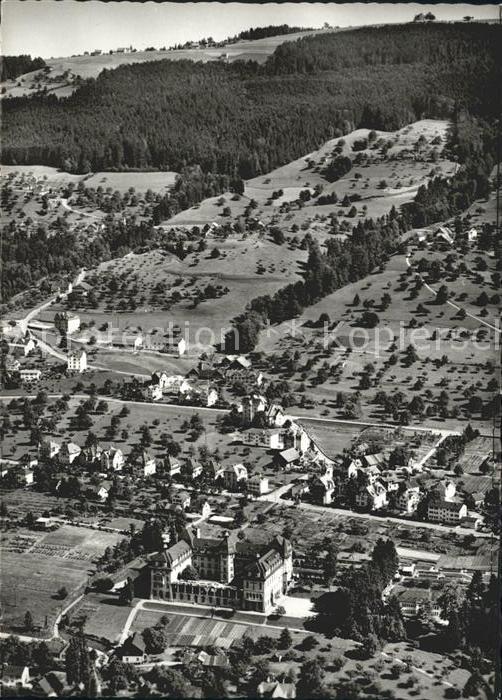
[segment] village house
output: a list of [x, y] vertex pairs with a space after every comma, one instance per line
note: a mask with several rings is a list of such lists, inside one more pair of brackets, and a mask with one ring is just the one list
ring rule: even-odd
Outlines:
[[478, 237], [478, 233], [476, 229], [474, 228], [470, 228], [467, 232], [467, 240], [470, 242], [476, 241]]
[[36, 684], [35, 689], [40, 696], [49, 698], [62, 697], [68, 694], [71, 690], [66, 681], [66, 673], [63, 671], [52, 671], [41, 677], [39, 681]]
[[78, 331], [80, 327], [80, 319], [78, 315], [70, 313], [64, 312], [57, 312], [54, 319], [54, 324], [55, 328], [59, 331], [61, 335], [70, 335]]
[[285, 423], [287, 419], [284, 412], [283, 408], [278, 404], [272, 404], [267, 408], [265, 413], [266, 417], [266, 424], [270, 427], [282, 427]]
[[184, 393], [184, 397], [186, 401], [207, 407], [215, 406], [219, 398], [217, 390], [213, 387], [201, 384], [191, 385]]
[[331, 505], [335, 491], [335, 483], [331, 475], [328, 473], [323, 475], [314, 475], [311, 479], [309, 485], [309, 491], [312, 496], [314, 502], [323, 505]]
[[293, 467], [298, 465], [300, 459], [300, 455], [297, 450], [293, 447], [291, 447], [278, 453], [275, 458], [275, 464], [281, 469], [293, 468]]
[[19, 370], [19, 377], [22, 382], [26, 384], [34, 383], [40, 381], [42, 374], [41, 369], [29, 368], [23, 368]]
[[38, 453], [39, 459], [43, 460], [52, 459], [59, 453], [61, 447], [59, 443], [49, 439], [39, 442], [38, 447]]
[[242, 355], [225, 355], [219, 363], [219, 366], [228, 370], [247, 370], [251, 368], [251, 361]]
[[242, 413], [243, 426], [251, 426], [257, 414], [265, 411], [267, 406], [267, 400], [262, 395], [256, 394], [252, 394], [242, 398], [240, 406], [240, 410]]
[[132, 467], [133, 475], [137, 477], [147, 477], [156, 473], [156, 460], [146, 450], [142, 450], [132, 461]]
[[214, 482], [218, 479], [223, 477], [224, 468], [217, 460], [213, 459], [208, 459], [204, 466], [204, 473], [209, 475], [209, 476]]
[[250, 477], [247, 483], [247, 488], [249, 493], [255, 496], [259, 496], [263, 494], [268, 493], [269, 489], [269, 479], [261, 474], [255, 474], [251, 477]]
[[356, 494], [356, 505], [360, 508], [368, 509], [372, 511], [381, 509], [387, 505], [387, 493], [385, 488], [380, 481], [375, 481], [371, 483], [362, 484]]
[[175, 475], [180, 473], [181, 469], [180, 462], [170, 455], [167, 455], [162, 462], [164, 473], [171, 477], [175, 476]]
[[81, 373], [87, 370], [87, 353], [82, 348], [81, 350], [77, 350], [69, 354], [67, 358], [67, 371], [73, 373]]
[[153, 401], [157, 401], [162, 399], [163, 393], [162, 389], [159, 384], [148, 383], [144, 386], [143, 393], [146, 400]]
[[434, 239], [442, 241], [440, 242], [446, 243], [451, 246], [454, 242], [454, 235], [452, 231], [447, 227], [443, 226], [439, 226], [434, 233]]
[[269, 680], [263, 681], [257, 686], [257, 695], [261, 698], [272, 698], [278, 700], [291, 700], [296, 698], [296, 686], [294, 683], [286, 682], [280, 682], [276, 680]]
[[458, 525], [460, 521], [467, 516], [467, 505], [454, 501], [449, 501], [442, 499], [437, 500], [435, 499], [429, 502], [427, 510], [427, 517], [430, 522], [436, 522], [451, 525]]
[[104, 480], [97, 485], [94, 489], [94, 493], [98, 500], [104, 502], [108, 499], [110, 491], [112, 486], [112, 481]]
[[283, 434], [280, 429], [252, 428], [242, 432], [241, 437], [243, 445], [262, 447], [266, 449], [270, 449], [279, 450], [284, 448]]
[[172, 488], [170, 492], [169, 498], [172, 505], [179, 506], [184, 510], [190, 507], [191, 499], [189, 492], [183, 489], [178, 489]]
[[59, 463], [64, 466], [71, 465], [74, 461], [81, 454], [81, 450], [80, 446], [75, 443], [71, 442], [63, 442], [57, 456]]
[[400, 511], [404, 511], [406, 514], [410, 514], [416, 511], [420, 498], [420, 490], [419, 485], [414, 482], [404, 482], [399, 487], [394, 501], [396, 506]]
[[145, 643], [141, 634], [135, 631], [131, 636], [129, 636], [121, 646], [117, 648], [115, 654], [124, 663], [137, 664], [146, 662], [148, 658]]
[[185, 463], [183, 469], [185, 473], [189, 478], [194, 479], [198, 477], [202, 474], [203, 470], [203, 465], [198, 461], [192, 458], [188, 458]]
[[6, 688], [25, 687], [30, 687], [30, 670], [28, 666], [4, 665], [1, 670], [0, 684]]
[[121, 471], [125, 463], [125, 458], [123, 452], [118, 448], [112, 446], [107, 450], [102, 451], [100, 456], [102, 469], [107, 472], [112, 471]]
[[248, 473], [246, 467], [242, 464], [238, 464], [234, 465], [229, 465], [225, 468], [223, 472], [223, 476], [225, 487], [231, 490], [235, 490], [240, 482], [245, 482], [248, 478]]
[[439, 489], [443, 499], [446, 501], [452, 501], [455, 499], [456, 491], [456, 487], [455, 483], [449, 480], [445, 480], [441, 482]]
[[165, 344], [166, 352], [172, 354], [179, 356], [186, 354], [187, 350], [187, 344], [184, 338], [176, 338], [170, 340]]

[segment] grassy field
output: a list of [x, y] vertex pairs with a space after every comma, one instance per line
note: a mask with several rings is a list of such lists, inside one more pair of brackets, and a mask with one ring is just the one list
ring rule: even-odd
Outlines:
[[[337, 367], [336, 375], [321, 384], [306, 385], [305, 395], [327, 409], [321, 412], [332, 417], [344, 417], [343, 409], [337, 409], [335, 399], [338, 392], [352, 392], [358, 389], [363, 368], [370, 363], [374, 366], [377, 383], [362, 391], [362, 418], [381, 420], [387, 418], [372, 401], [377, 391], [393, 392], [400, 390], [412, 396], [420, 389], [422, 397], [427, 389], [433, 393], [429, 401], [434, 401], [442, 389], [448, 389], [450, 406], [457, 406], [459, 414], [456, 418], [441, 418], [435, 415], [427, 416], [427, 425], [454, 429], [465, 422], [466, 388], [471, 387], [486, 400], [493, 395], [487, 387], [494, 374], [485, 364], [488, 360], [497, 366], [498, 360], [492, 332], [487, 328], [484, 350], [477, 340], [477, 333], [482, 326], [479, 307], [472, 305], [473, 290], [467, 292], [467, 300], [458, 302], [479, 318], [458, 319], [458, 310], [446, 304], [437, 304], [434, 295], [424, 285], [416, 295], [411, 294], [412, 281], [408, 276], [405, 256], [396, 255], [390, 259], [383, 272], [376, 272], [363, 280], [347, 285], [304, 311], [294, 322], [286, 322], [261, 335], [258, 349], [267, 354], [299, 351], [305, 360], [312, 359], [314, 364], [309, 373], [310, 378], [326, 362]], [[362, 328], [360, 321], [364, 302], [369, 300], [380, 321], [375, 329]], [[450, 283], [446, 280], [454, 301], [468, 288], [465, 280], [460, 277]], [[327, 334], [314, 324], [322, 313], [327, 313], [335, 330]], [[410, 367], [405, 360], [405, 350], [413, 342], [419, 359]], [[490, 431], [490, 424], [475, 415], [467, 417], [484, 431]], [[380, 302], [384, 293], [392, 296], [389, 308], [383, 309]], [[291, 385], [300, 386], [301, 369], [290, 378]], [[473, 251], [472, 256], [487, 258], [489, 269], [493, 264], [483, 252]], [[449, 361], [441, 366], [433, 364], [445, 354]], [[464, 338], [455, 334], [459, 326], [466, 330]], [[397, 363], [389, 364], [390, 355], [397, 355]], [[436, 329], [438, 339], [431, 341], [431, 335]], [[423, 256], [421, 251], [413, 253], [416, 258]], [[357, 296], [360, 303], [354, 305]]]
[[[87, 582], [88, 576], [93, 570], [93, 560], [104, 551], [107, 546], [113, 546], [121, 536], [111, 533], [106, 533], [68, 525], [64, 525], [54, 532], [44, 533], [21, 530], [15, 533], [3, 533], [1, 541], [2, 575], [1, 599], [3, 615], [1, 622], [4, 629], [22, 632], [24, 615], [29, 610], [32, 614], [35, 626], [40, 627], [43, 635], [52, 636], [52, 626], [57, 616], [71, 601]], [[56, 594], [60, 586], [65, 586], [70, 594], [66, 600], [60, 600]]]
[[226, 55], [228, 61], [241, 60], [253, 60], [262, 64], [276, 47], [285, 41], [293, 41], [305, 35], [320, 33], [326, 30], [314, 30], [285, 35], [280, 35], [252, 41], [241, 41], [221, 47], [175, 50], [137, 51], [133, 53], [104, 53], [96, 56], [86, 55], [46, 59], [46, 63], [50, 69], [46, 75], [41, 71], [33, 71], [17, 78], [2, 83], [6, 97], [18, 97], [35, 93], [39, 86], [47, 89], [47, 93], [61, 97], [70, 95], [75, 90], [74, 79], [76, 75], [85, 78], [96, 78], [104, 69], [111, 70], [121, 65], [162, 60], [188, 60], [204, 62], [218, 60], [222, 55]]

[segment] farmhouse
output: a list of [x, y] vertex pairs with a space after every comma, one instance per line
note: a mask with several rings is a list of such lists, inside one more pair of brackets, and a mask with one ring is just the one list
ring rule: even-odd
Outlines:
[[257, 687], [257, 693], [259, 698], [270, 698], [287, 700], [296, 698], [296, 686], [294, 683], [280, 682], [274, 680], [270, 681], [262, 681]]
[[[191, 528], [186, 528], [183, 538], [166, 550], [150, 556], [149, 561], [150, 587], [150, 597], [224, 607], [233, 607], [270, 614], [285, 594], [292, 576], [292, 550], [290, 542], [278, 535], [265, 544], [257, 544], [249, 540], [239, 540], [235, 533], [223, 532], [221, 537], [201, 537], [198, 529], [194, 533]], [[182, 574], [187, 567], [193, 565], [199, 573], [200, 579], [184, 581]]]
[[157, 401], [162, 399], [163, 395], [162, 389], [159, 384], [147, 383], [143, 390], [143, 394], [146, 399], [152, 401]]
[[166, 345], [166, 352], [180, 356], [184, 355], [187, 351], [187, 344], [184, 338], [178, 338], [176, 339], [171, 339]]
[[122, 645], [115, 652], [117, 656], [124, 663], [138, 664], [146, 661], [148, 658], [146, 651], [146, 645], [140, 633], [134, 633], [128, 637]]
[[68, 372], [76, 372], [81, 373], [87, 370], [87, 355], [84, 349], [72, 352], [68, 355], [67, 360], [67, 368]]
[[98, 500], [104, 502], [108, 499], [109, 495], [112, 485], [111, 481], [106, 480], [99, 483], [94, 489], [94, 493]]

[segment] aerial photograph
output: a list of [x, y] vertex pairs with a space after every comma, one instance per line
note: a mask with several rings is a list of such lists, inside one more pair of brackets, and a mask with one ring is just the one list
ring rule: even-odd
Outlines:
[[4, 698], [253, 698], [339, 700], [499, 700], [501, 696], [500, 520], [501, 450], [501, 310], [502, 8], [496, 4], [161, 2], [79, 0], [2, 0], [0, 114], [0, 696]]

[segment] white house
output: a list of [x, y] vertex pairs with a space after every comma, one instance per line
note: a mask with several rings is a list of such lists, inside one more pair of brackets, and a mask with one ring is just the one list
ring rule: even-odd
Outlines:
[[38, 448], [38, 454], [41, 459], [51, 459], [56, 456], [59, 452], [61, 448], [60, 444], [52, 440], [44, 440], [39, 443]]
[[128, 637], [122, 646], [117, 649], [116, 654], [122, 661], [124, 663], [136, 664], [145, 662], [148, 658], [146, 651], [146, 646], [141, 634], [137, 632]]
[[175, 475], [180, 473], [180, 468], [181, 470], [180, 463], [173, 456], [167, 455], [163, 461], [164, 471], [171, 477]]
[[152, 475], [156, 473], [156, 462], [155, 458], [150, 455], [146, 450], [143, 450], [133, 463], [133, 472], [135, 476], [140, 477], [146, 477]]
[[420, 489], [418, 485], [405, 485], [405, 488], [399, 491], [395, 501], [397, 508], [409, 514], [410, 514], [416, 511], [420, 498]]
[[1, 673], [0, 682], [2, 686], [13, 688], [17, 686], [27, 687], [30, 682], [30, 676], [29, 667], [25, 666], [5, 665], [0, 672]]
[[40, 369], [31, 369], [25, 368], [27, 369], [20, 369], [19, 372], [20, 379], [27, 384], [39, 381], [41, 379], [42, 373]]
[[428, 505], [427, 516], [429, 521], [447, 524], [456, 525], [467, 516], [467, 506], [459, 502], [456, 502], [444, 500], [431, 500]]
[[84, 349], [72, 352], [68, 355], [67, 362], [67, 370], [70, 372], [76, 372], [81, 373], [87, 370], [87, 355]]
[[476, 229], [474, 228], [470, 228], [467, 233], [467, 238], [469, 242], [471, 242], [477, 240], [478, 236], [478, 233]]
[[121, 471], [125, 463], [125, 458], [123, 452], [118, 448], [112, 446], [108, 450], [104, 450], [101, 454], [101, 462], [102, 468], [106, 471]]
[[191, 497], [188, 491], [181, 489], [176, 489], [172, 488], [170, 494], [170, 501], [173, 505], [177, 505], [184, 509], [184, 510], [190, 506], [191, 501]]
[[234, 465], [230, 465], [225, 468], [223, 472], [223, 477], [226, 488], [234, 489], [240, 481], [247, 481], [248, 477], [248, 473], [246, 468], [243, 464], [238, 464]]
[[158, 401], [162, 399], [163, 395], [162, 389], [159, 384], [147, 384], [145, 388], [144, 393], [146, 399], [152, 401]]
[[184, 355], [187, 351], [187, 344], [184, 338], [180, 338], [178, 339], [173, 339], [167, 343], [167, 351], [171, 353], [178, 354], [176, 355], [180, 356]]
[[356, 505], [362, 508], [368, 508], [371, 510], [378, 510], [387, 505], [387, 493], [385, 488], [381, 482], [375, 480], [375, 482], [361, 487], [356, 495]]
[[242, 444], [247, 445], [261, 447], [268, 449], [280, 450], [284, 448], [284, 444], [283, 435], [279, 429], [267, 429], [251, 428], [242, 432], [241, 436]]
[[61, 464], [65, 465], [72, 464], [75, 459], [81, 454], [81, 449], [76, 443], [70, 442], [64, 442], [61, 447], [58, 453], [58, 460]]
[[78, 315], [74, 314], [66, 314], [66, 333], [69, 335], [79, 330], [80, 326], [80, 319]]
[[269, 490], [269, 479], [260, 474], [255, 474], [249, 479], [247, 484], [248, 492], [256, 496], [259, 496], [268, 492]]
[[104, 502], [108, 499], [110, 490], [112, 485], [111, 481], [103, 481], [98, 484], [95, 489], [95, 494], [98, 499], [102, 502]]

